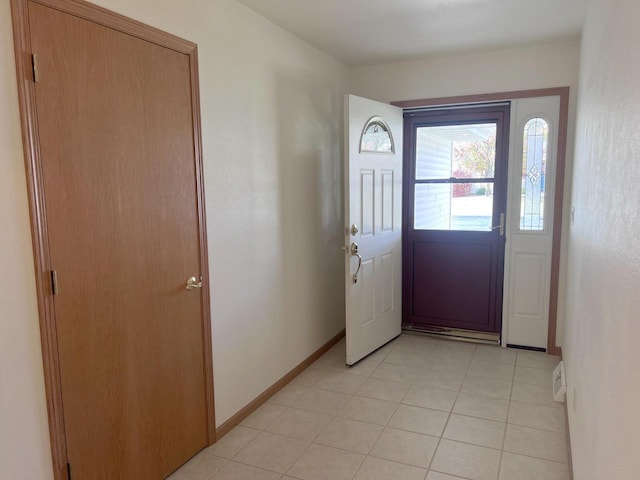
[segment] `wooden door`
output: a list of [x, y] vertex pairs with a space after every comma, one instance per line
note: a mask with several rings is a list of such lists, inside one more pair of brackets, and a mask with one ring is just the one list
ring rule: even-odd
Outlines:
[[346, 220], [345, 243], [346, 335], [347, 365], [352, 365], [401, 333], [401, 244], [402, 223], [401, 214], [402, 192], [402, 110], [398, 107], [347, 94], [345, 102], [345, 216]]
[[213, 414], [207, 383], [207, 353], [208, 318], [205, 288], [184, 289], [187, 278], [206, 274], [201, 236], [203, 229], [194, 119], [193, 72], [188, 55], [38, 3], [27, 2], [31, 48], [37, 57], [38, 78], [35, 84], [35, 104], [46, 233], [51, 268], [57, 275], [57, 292], [53, 298], [66, 447], [73, 479], [163, 479], [207, 444], [207, 428]]
[[403, 324], [410, 328], [441, 331], [455, 329], [495, 333], [501, 332], [501, 315], [505, 243], [504, 230], [506, 201], [509, 119], [509, 105], [490, 107], [458, 108], [424, 112], [410, 112], [405, 115], [405, 152], [404, 213], [406, 219], [403, 242]]

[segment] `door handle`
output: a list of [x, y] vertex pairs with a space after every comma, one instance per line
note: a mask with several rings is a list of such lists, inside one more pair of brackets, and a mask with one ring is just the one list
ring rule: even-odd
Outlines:
[[491, 227], [491, 230], [499, 229], [499, 235], [502, 236], [504, 235], [505, 218], [505, 214], [501, 212], [499, 217], [500, 221], [499, 225], [498, 225]]
[[203, 284], [201, 276], [199, 282], [196, 277], [194, 276], [193, 276], [188, 279], [187, 278], [185, 289], [189, 291], [202, 288]]
[[352, 280], [354, 284], [357, 283], [358, 279], [358, 274], [361, 268], [362, 262], [362, 258], [360, 254], [359, 253], [359, 248], [357, 244], [358, 243], [352, 242], [350, 248], [350, 252], [352, 256], [356, 256], [358, 259], [358, 266], [355, 273], [352, 276]]

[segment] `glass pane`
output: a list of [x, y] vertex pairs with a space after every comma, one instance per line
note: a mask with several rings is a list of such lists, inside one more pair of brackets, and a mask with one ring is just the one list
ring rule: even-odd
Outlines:
[[386, 122], [379, 117], [372, 117], [367, 123], [363, 131], [360, 144], [360, 152], [383, 153], [394, 153], [394, 146], [392, 137]]
[[521, 192], [520, 223], [520, 230], [544, 230], [544, 209], [546, 166], [548, 131], [548, 124], [544, 119], [535, 118], [528, 121], [524, 128]]
[[470, 231], [490, 231], [492, 224], [493, 202], [493, 183], [440, 184], [415, 184], [414, 213], [414, 228], [418, 230], [447, 230]]
[[496, 124], [473, 124], [471, 125], [453, 125], [416, 128], [416, 179], [482, 178], [493, 178], [495, 168]]

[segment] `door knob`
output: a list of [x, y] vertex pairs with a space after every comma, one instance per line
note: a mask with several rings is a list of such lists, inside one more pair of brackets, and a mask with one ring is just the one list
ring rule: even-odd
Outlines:
[[193, 276], [188, 279], [187, 278], [185, 289], [189, 291], [191, 290], [198, 289], [202, 288], [203, 284], [202, 281], [202, 277], [200, 277], [200, 281], [198, 281], [196, 277], [194, 276]]

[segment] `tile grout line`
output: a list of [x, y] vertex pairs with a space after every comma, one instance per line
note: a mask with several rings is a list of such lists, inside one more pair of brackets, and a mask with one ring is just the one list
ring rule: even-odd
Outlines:
[[515, 378], [518, 362], [518, 358], [519, 352], [516, 352], [516, 356], [514, 366], [513, 374], [512, 376], [510, 393], [508, 401], [507, 410], [507, 414], [506, 416], [504, 430], [498, 466], [498, 470], [496, 480], [499, 480], [503, 461], [504, 453], [504, 449], [506, 440], [506, 436], [509, 423], [509, 416], [511, 407], [511, 403], [513, 394], [513, 386], [515, 382]]
[[474, 345], [473, 354], [465, 371], [465, 374], [459, 388], [456, 393], [456, 395], [449, 411], [448, 416], [439, 438], [435, 448], [427, 470], [427, 477], [432, 469], [433, 463], [439, 448], [452, 415], [457, 401], [463, 385], [466, 378], [473, 362], [473, 357], [478, 348]]

